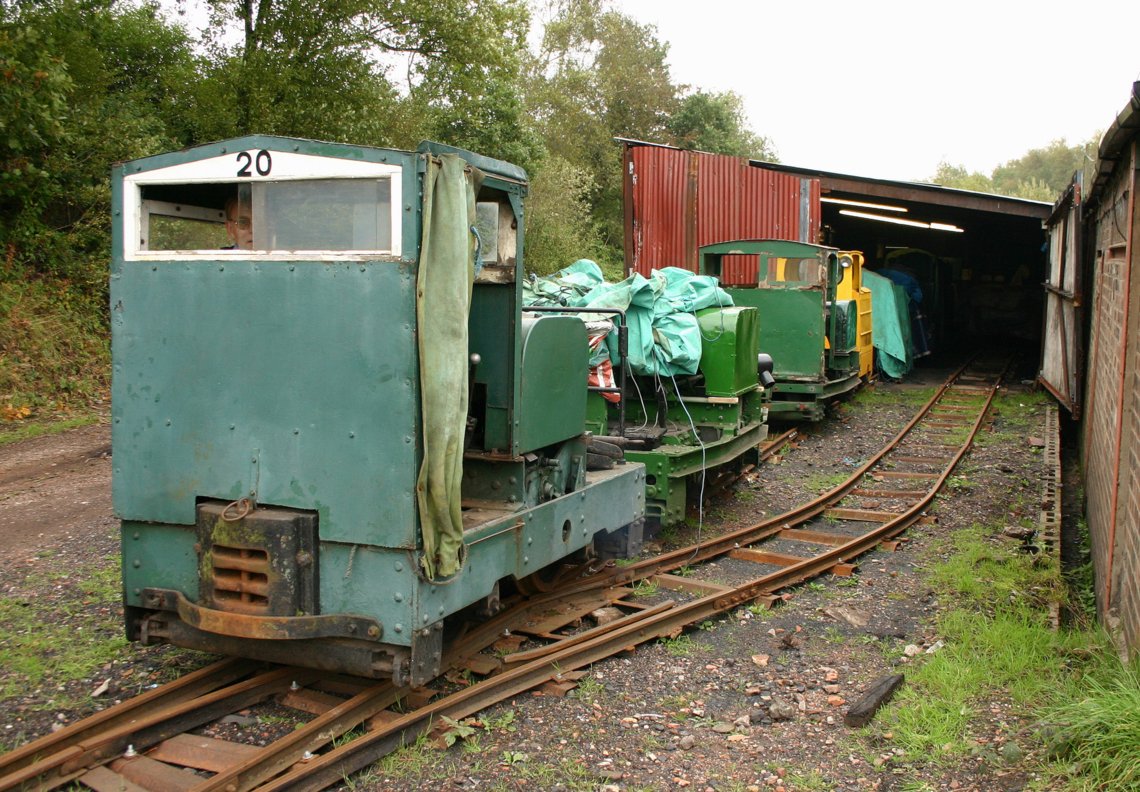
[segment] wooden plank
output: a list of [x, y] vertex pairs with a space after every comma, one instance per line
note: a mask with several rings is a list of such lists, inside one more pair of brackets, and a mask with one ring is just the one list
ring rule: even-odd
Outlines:
[[876, 471], [873, 475], [888, 479], [924, 479], [928, 480], [938, 478], [940, 474], [922, 472], [902, 471]]
[[668, 590], [689, 593], [704, 596], [710, 594], [717, 594], [731, 591], [732, 587], [700, 580], [667, 574], [660, 574], [652, 577], [651, 580], [656, 581], [659, 586]]
[[805, 529], [797, 529], [793, 528], [779, 531], [778, 538], [831, 546], [841, 546], [858, 537], [828, 532]]
[[809, 560], [809, 558], [787, 554], [764, 551], [747, 548], [739, 548], [730, 551], [729, 556], [736, 559], [757, 563], [781, 566], [791, 566]]
[[887, 703], [904, 680], [903, 674], [893, 674], [879, 679], [871, 686], [866, 694], [850, 707], [844, 718], [844, 722], [847, 726], [855, 728], [861, 727], [867, 724], [882, 705]]
[[472, 656], [463, 661], [463, 667], [477, 674], [486, 676], [496, 672], [502, 667], [502, 661], [498, 658], [480, 653]]
[[879, 489], [864, 489], [860, 488], [851, 491], [849, 494], [854, 496], [897, 499], [916, 499], [926, 494], [923, 490], [901, 490]]
[[899, 455], [891, 457], [891, 461], [912, 464], [921, 464], [939, 466], [944, 466], [952, 460], [952, 457], [934, 457], [911, 455]]
[[313, 714], [320, 715], [343, 703], [346, 699], [331, 694], [313, 690], [302, 688], [295, 691], [289, 690], [280, 697], [279, 703], [286, 707]]
[[261, 752], [260, 748], [205, 736], [189, 734], [181, 734], [163, 741], [146, 752], [146, 756], [151, 759], [184, 767], [188, 767], [215, 772], [223, 772], [238, 764], [248, 761]]
[[568, 692], [578, 687], [578, 683], [574, 681], [564, 680], [562, 681], [548, 681], [542, 684], [539, 689], [543, 694], [557, 698], [564, 698]]
[[899, 513], [843, 508], [827, 509], [823, 516], [826, 518], [832, 518], [842, 520], [847, 520], [871, 522], [887, 522], [901, 516]]
[[77, 781], [95, 792], [150, 792], [150, 791], [128, 780], [122, 776], [103, 766], [97, 766], [88, 771], [77, 779]]
[[121, 758], [110, 763], [109, 768], [133, 783], [150, 790], [161, 790], [165, 792], [183, 792], [197, 786], [203, 779], [190, 771], [177, 768], [142, 755], [129, 758]]
[[339, 675], [321, 676], [321, 678], [308, 683], [309, 688], [341, 696], [345, 698], [350, 698], [375, 684], [375, 680]]
[[515, 631], [533, 635], [548, 635], [568, 625], [576, 622], [595, 610], [611, 603], [611, 597], [605, 592], [584, 592], [565, 599], [553, 605], [543, 613], [537, 614], [523, 626], [514, 628]]

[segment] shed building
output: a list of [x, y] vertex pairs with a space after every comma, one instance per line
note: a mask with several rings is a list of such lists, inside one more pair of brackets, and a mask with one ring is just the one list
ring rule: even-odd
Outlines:
[[[924, 287], [927, 312], [940, 345], [947, 348], [980, 336], [1012, 338], [1037, 346], [1042, 332], [1043, 291], [1047, 261], [1042, 223], [1051, 213], [1048, 203], [947, 188], [932, 184], [890, 181], [692, 151], [634, 140], [624, 140], [625, 263], [627, 271], [647, 274], [656, 267], [679, 266], [696, 270], [698, 246], [742, 238], [776, 238], [820, 243], [864, 253], [869, 270], [895, 265], [913, 270]], [[743, 265], [723, 278], [730, 283], [747, 283], [756, 271]]]

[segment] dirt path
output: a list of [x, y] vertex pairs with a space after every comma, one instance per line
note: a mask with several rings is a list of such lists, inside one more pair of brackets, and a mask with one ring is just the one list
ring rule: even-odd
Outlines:
[[23, 559], [44, 547], [53, 546], [66, 539], [90, 534], [93, 525], [112, 522], [110, 426], [100, 423], [56, 435], [40, 437], [0, 447], [0, 559], [7, 561]]

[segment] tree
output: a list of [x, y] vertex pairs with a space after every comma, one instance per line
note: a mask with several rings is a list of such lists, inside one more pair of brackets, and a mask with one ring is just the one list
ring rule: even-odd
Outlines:
[[1041, 149], [1033, 149], [1021, 157], [996, 167], [990, 176], [977, 172], [969, 173], [963, 166], [954, 166], [942, 161], [931, 181], [944, 186], [972, 190], [1034, 200], [1053, 202], [1067, 188], [1076, 172], [1083, 172], [1087, 184], [1095, 159], [1101, 133], [1097, 132], [1083, 144], [1070, 146], [1060, 139]]
[[669, 122], [669, 130], [676, 145], [683, 148], [773, 162], [779, 160], [768, 138], [757, 135], [748, 128], [740, 96], [733, 92], [711, 93], [698, 90], [684, 97]]
[[623, 277], [619, 258], [606, 246], [590, 213], [589, 196], [594, 186], [585, 170], [557, 157], [549, 157], [532, 179], [527, 209], [528, 221], [526, 232], [526, 264], [528, 271], [543, 275], [550, 274], [582, 258], [589, 258], [599, 263], [608, 279], [616, 281]]
[[963, 166], [955, 166], [944, 160], [939, 163], [935, 174], [929, 179], [932, 183], [951, 188], [969, 190], [988, 193], [994, 192], [992, 181], [990, 177], [980, 172], [970, 172]]
[[673, 85], [666, 60], [669, 47], [656, 38], [656, 29], [606, 7], [605, 0], [556, 0], [548, 7], [551, 17], [544, 28], [543, 41], [527, 67], [527, 106], [551, 155], [586, 170], [593, 185], [589, 197], [594, 222], [606, 243], [619, 255], [623, 238], [621, 204], [622, 192], [621, 149], [613, 140], [617, 136], [659, 141], [669, 139], [668, 121], [676, 106], [677, 86]]
[[1032, 149], [1020, 158], [1006, 162], [994, 169], [992, 176], [995, 190], [1000, 193], [1012, 195], [1021, 195], [1027, 191], [1042, 192], [1042, 188], [1051, 195], [1047, 200], [1054, 200], [1072, 181], [1074, 173], [1083, 171], [1087, 164], [1095, 160], [1099, 134], [1082, 144], [1069, 146], [1063, 138], [1055, 140], [1044, 148]]
[[11, 276], [47, 275], [63, 278], [97, 301], [105, 288], [106, 251], [109, 231], [110, 171], [113, 162], [176, 148], [184, 144], [186, 85], [194, 79], [195, 65], [186, 34], [161, 19], [156, 8], [150, 5], [118, 7], [110, 0], [51, 0], [6, 9], [0, 36], [0, 56], [12, 77], [2, 101], [7, 139], [0, 143], [0, 170], [4, 175], [0, 196], [0, 240], [6, 249], [6, 272]]
[[[412, 147], [425, 136], [524, 164], [536, 156], [537, 141], [527, 127], [520, 100], [518, 52], [526, 35], [528, 15], [520, 0], [336, 0], [315, 4], [298, 0], [211, 0], [211, 23], [206, 35], [212, 68], [201, 94], [212, 118], [211, 137], [257, 132], [351, 141], [355, 143]], [[228, 45], [227, 32], [238, 26], [241, 41]]]

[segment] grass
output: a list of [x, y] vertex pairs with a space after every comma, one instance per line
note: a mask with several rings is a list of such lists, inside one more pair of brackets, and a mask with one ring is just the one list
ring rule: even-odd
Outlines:
[[945, 644], [941, 650], [916, 662], [907, 673], [907, 683], [872, 729], [893, 732], [891, 742], [911, 756], [922, 756], [935, 765], [950, 765], [978, 752], [976, 738], [986, 733], [989, 713], [983, 710], [992, 701], [1007, 702], [1011, 716], [1027, 723], [1048, 724], [1036, 737], [1020, 736], [1019, 741], [1042, 741], [1052, 759], [1034, 768], [1050, 783], [1063, 783], [1065, 789], [1140, 791], [1140, 660], [1123, 666], [1112, 653], [1108, 637], [1090, 629], [1052, 630], [1048, 621], [1049, 605], [1068, 596], [1054, 562], [1045, 556], [1019, 553], [1013, 544], [992, 538], [1000, 528], [975, 525], [942, 542], [937, 549], [947, 558], [929, 572], [929, 583], [949, 605], [938, 618], [936, 631]]
[[1082, 789], [1140, 790], [1140, 657], [1129, 664], [1108, 665], [1097, 673], [1091, 674], [1080, 687], [1081, 698], [1059, 703], [1048, 707], [1045, 714], [1049, 721], [1061, 725], [1051, 736], [1051, 749], [1060, 766], [1056, 769], [1068, 773], [1074, 765], [1081, 777]]
[[683, 634], [673, 638], [664, 638], [659, 641], [664, 647], [667, 653], [676, 657], [685, 657], [690, 655], [697, 651], [704, 651], [706, 647], [696, 642], [688, 634]]
[[818, 473], [808, 477], [804, 484], [804, 487], [815, 493], [821, 493], [826, 492], [844, 483], [850, 477], [850, 473], [842, 472], [836, 473]]
[[45, 419], [40, 421], [34, 419], [16, 422], [0, 422], [0, 446], [36, 437], [59, 434], [69, 430], [97, 423], [103, 415], [95, 410], [60, 420]]
[[118, 563], [107, 563], [29, 580], [29, 586], [45, 590], [70, 585], [76, 590], [63, 597], [26, 599], [18, 595], [0, 597], [0, 621], [5, 627], [0, 649], [0, 700], [28, 694], [41, 688], [54, 688], [50, 696], [36, 696], [36, 709], [80, 707], [90, 700], [88, 693], [73, 693], [67, 689], [68, 683], [90, 679], [97, 669], [111, 661], [125, 657], [128, 644], [117, 624], [91, 618], [87, 605], [117, 607], [120, 596]]
[[861, 407], [894, 406], [900, 403], [917, 408], [928, 401], [933, 396], [935, 389], [931, 387], [914, 388], [906, 387], [897, 387], [887, 388], [871, 385], [859, 389], [852, 397], [850, 401], [852, 405], [857, 405]]

